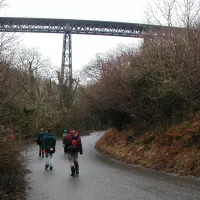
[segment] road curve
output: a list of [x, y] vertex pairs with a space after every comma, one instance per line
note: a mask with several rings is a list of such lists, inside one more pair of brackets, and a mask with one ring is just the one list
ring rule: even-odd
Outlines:
[[27, 156], [30, 160], [29, 168], [32, 172], [27, 177], [30, 184], [31, 190], [27, 190], [27, 200], [106, 200], [200, 200], [200, 180], [194, 179], [195, 178], [180, 177], [140, 167], [135, 167], [111, 160], [98, 154], [94, 149], [95, 142], [102, 133], [95, 133], [90, 136], [84, 136], [82, 139], [84, 154], [79, 156], [80, 168], [80, 177], [71, 177], [69, 164], [67, 159], [63, 152], [62, 142], [58, 140], [54, 161], [54, 167], [53, 171], [44, 171], [44, 160], [38, 157], [38, 148], [36, 145], [32, 145], [27, 153]]

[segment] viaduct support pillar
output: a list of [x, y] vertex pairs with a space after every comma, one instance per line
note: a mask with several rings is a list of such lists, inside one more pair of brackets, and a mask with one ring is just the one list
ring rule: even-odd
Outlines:
[[70, 32], [66, 32], [63, 36], [63, 42], [62, 55], [61, 72], [61, 84], [67, 84], [71, 92], [72, 88], [73, 81], [72, 76], [72, 39], [71, 34]]
[[63, 36], [63, 41], [62, 56], [61, 69], [60, 78], [61, 96], [61, 101], [63, 105], [70, 106], [73, 98], [72, 95], [73, 86], [72, 69], [72, 42], [71, 33], [69, 32], [65, 32], [65, 33]]

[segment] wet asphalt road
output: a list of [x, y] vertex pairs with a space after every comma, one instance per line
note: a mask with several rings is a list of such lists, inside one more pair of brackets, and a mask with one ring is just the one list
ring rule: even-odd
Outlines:
[[69, 164], [67, 159], [63, 152], [62, 142], [58, 140], [54, 161], [54, 167], [53, 171], [44, 171], [44, 160], [38, 157], [38, 147], [35, 145], [31, 146], [27, 155], [30, 160], [30, 170], [33, 172], [27, 176], [30, 183], [31, 190], [27, 190], [27, 200], [200, 200], [200, 180], [192, 178], [180, 177], [164, 173], [149, 169], [145, 169], [141, 167], [127, 165], [109, 159], [98, 154], [94, 149], [95, 142], [102, 133], [96, 133], [89, 136], [82, 137], [83, 148], [84, 152], [83, 155], [79, 156], [80, 170], [80, 177], [71, 177]]

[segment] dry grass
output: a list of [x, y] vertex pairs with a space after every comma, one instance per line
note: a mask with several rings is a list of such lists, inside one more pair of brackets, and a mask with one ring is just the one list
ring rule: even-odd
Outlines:
[[200, 116], [197, 115], [190, 120], [186, 121], [178, 126], [174, 126], [170, 128], [163, 134], [157, 134], [156, 129], [154, 133], [147, 133], [140, 136], [135, 137], [134, 141], [130, 142], [127, 139], [132, 131], [127, 132], [117, 132], [116, 130], [110, 129], [106, 132], [104, 136], [98, 140], [95, 147], [105, 154], [113, 157], [118, 160], [124, 161], [128, 163], [139, 164], [145, 167], [152, 168], [159, 170], [163, 170], [169, 172], [173, 172], [178, 173], [182, 175], [193, 175], [199, 177], [200, 175], [200, 152], [199, 148], [200, 140]]

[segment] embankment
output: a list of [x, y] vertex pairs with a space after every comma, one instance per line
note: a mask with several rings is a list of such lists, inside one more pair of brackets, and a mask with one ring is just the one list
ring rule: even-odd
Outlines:
[[100, 151], [106, 155], [113, 157], [115, 159], [129, 163], [141, 165], [148, 168], [170, 172], [177, 173], [181, 175], [190, 175], [198, 177], [200, 176], [200, 116], [196, 116], [190, 120], [188, 120], [181, 124], [171, 127], [164, 132], [160, 132], [154, 131], [143, 133], [145, 134], [134, 135], [134, 130], [119, 132], [113, 129], [109, 129], [96, 143], [96, 149]]
[[0, 181], [1, 185], [0, 190], [0, 199], [5, 200], [25, 200], [26, 196], [26, 188], [28, 187], [27, 182], [25, 178], [26, 174], [29, 172], [26, 167], [27, 166], [27, 162], [25, 158], [22, 154], [22, 151], [26, 150], [26, 146], [28, 145], [28, 142], [20, 141], [13, 139], [9, 139], [11, 138], [7, 136], [3, 137], [1, 134], [0, 141]]

